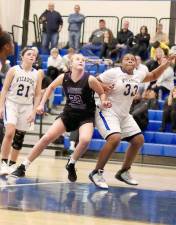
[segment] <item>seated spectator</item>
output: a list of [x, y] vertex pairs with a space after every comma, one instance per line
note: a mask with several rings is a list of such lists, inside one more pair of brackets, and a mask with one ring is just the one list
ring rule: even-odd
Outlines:
[[141, 96], [138, 92], [135, 97], [131, 106], [130, 113], [133, 117], [138, 125], [142, 131], [146, 129], [148, 124], [148, 106], [147, 102], [142, 100]]
[[142, 60], [146, 60], [148, 57], [148, 50], [150, 38], [150, 34], [148, 34], [148, 30], [147, 26], [141, 26], [140, 31], [140, 33], [139, 33], [134, 37], [133, 42], [133, 46], [130, 51], [132, 53], [135, 55], [139, 55], [140, 56]]
[[158, 129], [162, 132], [164, 132], [166, 128], [166, 125], [169, 123], [171, 123], [172, 132], [176, 133], [176, 88], [175, 86], [171, 92], [170, 90], [170, 93], [168, 97], [165, 101], [163, 112], [162, 125], [160, 129]]
[[36, 54], [36, 60], [33, 65], [33, 69], [34, 68], [37, 70], [42, 69], [42, 60], [39, 54], [38, 48], [37, 47], [33, 47], [30, 49], [33, 49]]
[[[174, 71], [172, 67], [170, 65], [162, 74], [157, 80], [155, 86], [154, 84], [153, 89], [156, 93], [159, 99], [162, 99], [164, 96], [169, 95], [170, 91], [174, 88]], [[162, 57], [161, 63], [162, 62], [164, 63], [167, 59], [167, 57]]]
[[65, 71], [69, 71], [70, 69], [70, 64], [72, 56], [76, 53], [75, 49], [71, 48], [68, 49], [68, 54], [64, 55], [62, 59], [63, 61], [63, 65], [65, 69]]
[[47, 66], [47, 76], [51, 78], [53, 81], [59, 74], [63, 73], [65, 68], [64, 69], [63, 62], [62, 57], [61, 57], [57, 48], [52, 48], [50, 52], [50, 56], [48, 57]]
[[156, 94], [153, 90], [149, 89], [145, 90], [142, 94], [142, 97], [143, 101], [147, 102], [148, 106], [148, 109], [158, 110], [159, 109], [159, 105], [158, 100]]
[[[154, 59], [149, 60], [146, 64], [146, 65], [148, 68], [149, 72], [150, 72], [158, 67], [159, 67], [159, 66], [161, 63], [162, 58], [164, 57], [164, 53], [163, 49], [159, 48], [156, 49], [156, 54]], [[154, 84], [155, 86], [156, 82], [157, 81], [154, 81], [150, 82], [150, 83], [148, 87], [148, 89], [151, 89]]]
[[117, 43], [117, 41], [113, 36], [112, 32], [108, 31], [105, 31], [104, 34], [104, 44], [103, 42], [102, 47], [100, 51], [100, 58], [111, 58], [111, 53], [112, 49], [114, 49]]
[[129, 49], [132, 45], [133, 37], [134, 36], [132, 32], [128, 29], [129, 27], [129, 23], [128, 21], [124, 21], [123, 24], [122, 29], [118, 32], [117, 39], [117, 44], [113, 50], [111, 52], [111, 58], [114, 57], [116, 57], [116, 60], [119, 61], [120, 61], [123, 56], [128, 52], [128, 47]]
[[81, 52], [83, 55], [88, 56], [96, 56], [95, 51], [100, 51], [100, 49], [101, 49], [104, 42], [104, 32], [107, 31], [111, 32], [112, 34], [112, 31], [110, 29], [106, 28], [106, 24], [105, 20], [101, 19], [99, 21], [99, 28], [92, 32], [92, 33], [89, 39], [89, 43], [86, 44], [82, 47]]
[[155, 58], [156, 50], [159, 47], [163, 49], [164, 51], [164, 52], [168, 53], [169, 49], [169, 41], [168, 36], [167, 34], [163, 32], [163, 25], [159, 23], [157, 26], [155, 36], [151, 38], [151, 47], [152, 45], [151, 49], [150, 56], [153, 60]]

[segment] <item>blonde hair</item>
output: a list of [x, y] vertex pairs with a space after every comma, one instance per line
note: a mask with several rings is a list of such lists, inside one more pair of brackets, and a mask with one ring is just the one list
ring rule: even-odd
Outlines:
[[59, 52], [57, 48], [53, 48], [50, 50], [50, 54], [57, 53], [59, 54]]

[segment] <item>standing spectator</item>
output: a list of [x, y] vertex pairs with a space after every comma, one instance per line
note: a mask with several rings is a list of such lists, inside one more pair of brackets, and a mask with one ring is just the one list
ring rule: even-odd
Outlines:
[[129, 21], [124, 20], [122, 28], [119, 33], [118, 31], [117, 40], [118, 44], [117, 44], [115, 49], [113, 50], [111, 54], [114, 55], [116, 54], [117, 58], [117, 60], [121, 60], [121, 59], [128, 51], [128, 49], [131, 45], [133, 38], [133, 32], [128, 29], [129, 27]]
[[158, 129], [162, 132], [165, 131], [165, 130], [167, 123], [171, 123], [172, 132], [176, 133], [176, 87], [174, 87], [172, 91], [171, 90], [169, 96], [166, 100], [164, 106], [162, 122], [162, 125], [160, 129]]
[[134, 46], [131, 48], [131, 52], [135, 55], [139, 55], [142, 59], [142, 60], [146, 60], [148, 57], [148, 50], [150, 38], [150, 34], [148, 34], [148, 30], [147, 26], [141, 26], [140, 31], [140, 33], [139, 33], [135, 36], [133, 41], [135, 42]]
[[77, 51], [75, 52], [79, 52], [80, 46], [81, 29], [82, 24], [84, 21], [84, 15], [79, 13], [80, 11], [80, 7], [79, 5], [75, 5], [74, 8], [75, 13], [69, 15], [68, 20], [69, 25], [68, 29], [69, 33], [69, 47], [71, 48], [73, 48]]
[[59, 34], [59, 33], [61, 30], [63, 25], [63, 21], [60, 13], [54, 10], [54, 6], [55, 7], [53, 3], [49, 3], [48, 6], [48, 10], [45, 10], [40, 17], [39, 20], [40, 23], [43, 24], [42, 39], [42, 50], [44, 54], [48, 54], [49, 52], [49, 45], [51, 42], [51, 49], [58, 46]]
[[99, 28], [92, 32], [92, 33], [89, 39], [89, 43], [85, 44], [81, 50], [84, 55], [87, 56], [95, 56], [95, 51], [100, 51], [100, 49], [101, 49], [104, 42], [104, 32], [107, 31], [111, 32], [112, 34], [112, 31], [110, 29], [106, 28], [106, 24], [105, 20], [101, 19], [99, 21]]

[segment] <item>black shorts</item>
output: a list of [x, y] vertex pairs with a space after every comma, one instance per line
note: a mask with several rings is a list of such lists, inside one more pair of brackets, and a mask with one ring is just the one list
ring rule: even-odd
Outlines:
[[77, 129], [82, 125], [86, 123], [93, 123], [94, 125], [95, 119], [95, 112], [85, 114], [81, 113], [64, 112], [60, 114], [57, 118], [61, 118], [63, 122], [67, 132], [73, 131]]

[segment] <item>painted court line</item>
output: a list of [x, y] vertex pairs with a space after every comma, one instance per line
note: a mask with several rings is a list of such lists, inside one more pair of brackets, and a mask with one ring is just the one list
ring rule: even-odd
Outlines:
[[68, 183], [66, 182], [58, 181], [56, 182], [47, 182], [35, 183], [21, 184], [6, 184], [0, 185], [0, 188], [11, 187], [18, 187], [29, 186], [44, 185], [48, 185], [53, 184], [51, 185], [55, 184]]

